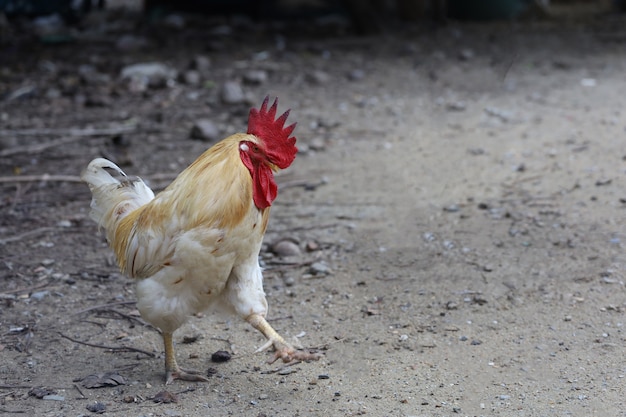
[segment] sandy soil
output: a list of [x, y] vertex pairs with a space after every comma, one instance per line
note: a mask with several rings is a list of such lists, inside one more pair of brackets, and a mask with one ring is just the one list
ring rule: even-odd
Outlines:
[[[44, 46], [13, 33], [3, 45], [1, 74], [0, 225], [0, 410], [5, 415], [70, 416], [91, 415], [99, 407], [114, 416], [454, 416], [626, 416], [624, 240], [626, 149], [626, 58], [621, 18], [613, 16], [581, 23], [453, 24], [435, 31], [406, 31], [374, 37], [329, 36], [298, 26], [274, 30], [247, 22], [229, 23], [230, 32], [189, 23], [186, 31], [139, 25], [134, 20], [98, 21], [77, 42]], [[180, 363], [211, 372], [210, 383], [164, 385], [161, 337], [136, 314], [132, 282], [118, 273], [111, 253], [87, 215], [90, 195], [76, 177], [93, 156], [118, 156], [127, 172], [142, 176], [159, 190], [209, 145], [188, 137], [192, 124], [201, 117], [213, 120], [223, 136], [244, 129], [248, 104], [223, 105], [219, 99], [221, 83], [241, 80], [251, 68], [265, 71], [269, 79], [242, 87], [256, 105], [267, 94], [280, 97], [281, 108], [291, 107], [302, 152], [293, 166], [279, 176], [280, 191], [262, 253], [272, 325], [296, 344], [323, 352], [321, 361], [287, 366], [265, 363], [271, 353], [252, 354], [263, 338], [239, 318], [213, 315], [194, 317], [175, 334]], [[161, 61], [183, 73], [198, 54], [211, 58], [199, 85], [179, 82], [137, 93], [118, 77], [121, 67], [138, 62]], [[114, 44], [125, 32], [144, 36], [149, 44], [133, 50], [116, 50]], [[284, 258], [272, 252], [273, 243], [286, 240], [297, 242], [302, 254]], [[107, 387], [88, 389], [82, 377], [113, 371]], [[214, 364], [210, 355], [219, 349], [232, 353], [232, 360]], [[178, 402], [154, 403], [165, 389], [176, 396]], [[113, 145], [111, 130], [121, 132], [128, 148]], [[102, 77], [85, 76], [87, 63]]]

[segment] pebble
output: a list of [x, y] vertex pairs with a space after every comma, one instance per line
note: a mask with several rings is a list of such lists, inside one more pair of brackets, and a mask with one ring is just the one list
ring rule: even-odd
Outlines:
[[168, 14], [163, 20], [163, 24], [168, 27], [170, 28], [177, 29], [183, 29], [186, 25], [186, 21], [184, 17], [182, 15], [178, 14]]
[[330, 80], [330, 76], [326, 72], [318, 70], [317, 71], [313, 71], [307, 74], [306, 77], [308, 81], [314, 84], [321, 85], [326, 83]]
[[266, 82], [268, 78], [268, 72], [261, 70], [248, 70], [243, 76], [243, 80], [248, 84], [258, 85], [262, 84]]
[[212, 121], [206, 119], [202, 119], [195, 122], [191, 129], [190, 134], [190, 138], [193, 139], [200, 140], [208, 142], [214, 142], [220, 139], [220, 132], [218, 128]]
[[307, 241], [305, 245], [305, 249], [309, 252], [311, 252], [315, 251], [319, 249], [319, 245], [317, 242], [310, 240], [312, 241]]
[[106, 410], [106, 405], [100, 402], [94, 402], [96, 403], [86, 405], [86, 408], [88, 411], [99, 414], [104, 413]]
[[472, 59], [473, 57], [474, 59], [475, 54], [473, 50], [468, 48], [464, 48], [466, 49], [462, 49], [459, 53], [459, 59], [463, 61], [467, 61]]
[[178, 399], [176, 395], [168, 391], [161, 391], [154, 396], [152, 400], [156, 403], [162, 403], [166, 404], [171, 403], [177, 403]]
[[37, 300], [35, 301], [40, 301], [50, 294], [50, 291], [46, 290], [42, 291], [40, 291], [32, 293], [30, 297], [32, 299]]
[[212, 362], [219, 363], [225, 362], [231, 359], [231, 354], [226, 351], [221, 350], [214, 352], [211, 356], [211, 358]]
[[236, 81], [226, 81], [222, 86], [220, 96], [223, 103], [228, 104], [240, 104], [246, 102], [246, 97], [243, 90], [241, 85]]
[[198, 70], [188, 70], [183, 73], [182, 80], [185, 84], [192, 86], [196, 86], [200, 84], [201, 80], [201, 76]]
[[354, 69], [349, 72], [347, 76], [349, 80], [354, 81], [359, 81], [365, 78], [365, 72], [361, 69]]
[[315, 262], [309, 267], [309, 272], [313, 274], [314, 275], [328, 275], [332, 272], [329, 266], [323, 262]]
[[296, 256], [301, 255], [301, 251], [298, 245], [294, 242], [290, 240], [281, 240], [272, 245], [272, 252], [281, 257]]
[[64, 219], [66, 220], [61, 220], [57, 222], [57, 227], [67, 228], [72, 227], [72, 222], [69, 220]]
[[195, 56], [191, 64], [192, 69], [194, 69], [202, 73], [208, 72], [211, 66], [211, 61], [209, 57], [201, 55], [196, 55], [198, 56]]
[[177, 71], [174, 69], [162, 63], [156, 62], [151, 62], [147, 63], [140, 63], [127, 66], [122, 69], [120, 75], [122, 79], [130, 81], [131, 87], [134, 91], [143, 91], [150, 87], [155, 88], [170, 85], [177, 76]]
[[46, 395], [41, 398], [44, 400], [59, 401], [63, 401], [65, 400], [64, 396], [53, 394], [49, 394], [51, 395]]
[[117, 50], [124, 51], [136, 51], [141, 49], [145, 47], [149, 44], [148, 40], [145, 38], [132, 35], [128, 34], [129, 35], [124, 35], [120, 36], [116, 42], [115, 46]]
[[446, 110], [451, 111], [456, 111], [458, 112], [466, 110], [466, 106], [465, 102], [461, 101], [450, 101], [445, 104], [445, 106]]
[[317, 137], [319, 138], [315, 138], [309, 142], [308, 146], [310, 150], [317, 151], [321, 151], [325, 150], [326, 146], [324, 139]]

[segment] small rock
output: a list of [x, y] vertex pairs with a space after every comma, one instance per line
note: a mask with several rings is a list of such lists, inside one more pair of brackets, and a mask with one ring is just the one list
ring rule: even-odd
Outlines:
[[166, 404], [171, 403], [177, 403], [178, 399], [176, 395], [168, 391], [162, 391], [158, 393], [151, 399], [156, 403], [162, 403]]
[[220, 137], [220, 132], [218, 128], [212, 121], [206, 119], [202, 119], [195, 122], [190, 132], [190, 138], [204, 141], [208, 142], [212, 142], [217, 141]]
[[48, 396], [56, 394], [56, 391], [43, 387], [32, 387], [28, 393], [29, 396], [33, 396], [39, 399], [43, 399], [46, 396]]
[[131, 88], [135, 91], [143, 91], [149, 87], [156, 88], [165, 86], [170, 84], [177, 78], [177, 71], [174, 69], [164, 64], [156, 62], [149, 62], [130, 65], [123, 68], [120, 74], [121, 78], [130, 82]]
[[87, 410], [94, 413], [101, 414], [105, 412], [106, 410], [106, 405], [100, 402], [96, 402], [92, 404], [88, 404], [86, 407]]
[[50, 294], [50, 292], [46, 290], [42, 291], [40, 291], [32, 293], [30, 297], [32, 299], [37, 300], [35, 301], [40, 301]]
[[332, 272], [329, 266], [323, 262], [315, 262], [310, 266], [309, 271], [311, 273], [315, 275], [328, 275]]
[[282, 240], [272, 245], [272, 252], [281, 257], [296, 256], [301, 255], [301, 251], [298, 245], [294, 242], [290, 240]]
[[295, 284], [295, 280], [292, 276], [288, 276], [284, 278], [284, 284], [288, 287], [290, 287], [294, 285]]
[[330, 80], [330, 76], [327, 73], [323, 71], [317, 70], [318, 71], [313, 71], [309, 73], [308, 73], [306, 77], [308, 81], [314, 84], [321, 85], [326, 83]]
[[225, 362], [231, 359], [231, 354], [226, 351], [221, 350], [214, 352], [211, 356], [212, 363], [213, 362], [220, 363]]
[[7, 94], [4, 99], [7, 101], [22, 99], [31, 98], [37, 95], [37, 85], [24, 85], [26, 86], [19, 87], [12, 91]]
[[318, 379], [323, 380], [331, 379], [329, 378], [331, 377], [327, 374], [320, 374], [319, 376], [318, 374]]
[[116, 42], [116, 48], [120, 51], [136, 51], [146, 47], [149, 43], [146, 38], [136, 36], [128, 34], [129, 35], [122, 35]]
[[245, 83], [256, 85], [262, 84], [266, 82], [268, 78], [267, 72], [262, 70], [249, 70], [243, 75], [243, 79]]
[[354, 69], [349, 72], [347, 76], [349, 80], [354, 81], [359, 81], [365, 78], [365, 72], [361, 69]]
[[597, 81], [595, 79], [591, 78], [585, 78], [580, 81], [581, 86], [586, 87], [594, 87], [597, 85]]
[[120, 385], [125, 385], [125, 381], [124, 377], [114, 372], [104, 372], [106, 373], [95, 374], [89, 375], [81, 380], [81, 385], [86, 388], [91, 389], [95, 388], [108, 387]]
[[299, 370], [296, 368], [291, 367], [289, 368], [284, 368], [278, 371], [277, 374], [283, 376], [288, 375], [294, 373], [295, 373]]
[[46, 395], [41, 398], [44, 400], [59, 401], [63, 401], [65, 400], [64, 396], [57, 395], [53, 394], [49, 394], [51, 395]]
[[211, 66], [211, 62], [210, 58], [206, 56], [198, 55], [199, 56], [195, 56], [191, 64], [192, 69], [194, 69], [200, 72], [200, 73], [204, 73], [208, 72]]
[[199, 85], [201, 81], [201, 77], [199, 72], [196, 70], [188, 70], [183, 73], [182, 80], [184, 83], [188, 85], [195, 86]]
[[319, 244], [315, 241], [311, 240], [306, 242], [305, 247], [306, 251], [311, 252], [315, 251], [319, 249]]
[[228, 81], [223, 84], [222, 87], [220, 96], [223, 103], [228, 104], [240, 104], [246, 102], [246, 97], [242, 88], [241, 84], [235, 81]]
[[451, 111], [463, 111], [467, 108], [465, 102], [461, 101], [448, 101], [445, 105], [446, 110]]
[[258, 398], [260, 399], [258, 400], [264, 400], [270, 397], [266, 394], [260, 394]]
[[163, 24], [168, 27], [171, 28], [175, 29], [179, 29], [179, 30], [184, 28], [186, 24], [186, 20], [185, 19], [182, 15], [178, 14], [168, 14], [163, 20]]
[[324, 139], [320, 138], [314, 138], [308, 145], [309, 149], [310, 149], [314, 151], [321, 151], [325, 150], [326, 146]]
[[473, 57], [474, 59], [475, 54], [473, 50], [468, 48], [464, 48], [466, 49], [462, 49], [459, 53], [459, 59], [463, 61], [467, 61], [472, 59]]

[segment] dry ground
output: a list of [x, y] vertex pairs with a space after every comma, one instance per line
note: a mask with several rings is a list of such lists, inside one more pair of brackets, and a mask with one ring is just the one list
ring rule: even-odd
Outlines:
[[[111, 416], [350, 416], [626, 416], [625, 309], [623, 234], [626, 200], [626, 42], [623, 19], [611, 16], [582, 23], [453, 24], [435, 31], [412, 31], [370, 38], [302, 33], [303, 25], [272, 31], [269, 26], [230, 22], [231, 32], [213, 31], [217, 24], [189, 25], [186, 31], [149, 27], [122, 19], [69, 44], [47, 45], [16, 38], [2, 45], [0, 86], [5, 94], [0, 106], [1, 133], [0, 270], [0, 411], [8, 415], [67, 416], [92, 415], [86, 408], [100, 402]], [[209, 145], [189, 139], [190, 126], [199, 118], [212, 119], [224, 135], [244, 129], [248, 104], [222, 105], [219, 99], [220, 84], [241, 79], [250, 68], [267, 71], [268, 81], [243, 87], [256, 104], [268, 93], [291, 109], [302, 151], [295, 164], [278, 179], [282, 185], [262, 254], [272, 324], [296, 343], [324, 352], [320, 362], [287, 366], [265, 364], [270, 354], [252, 354], [263, 338], [236, 317], [197, 316], [175, 334], [181, 363], [212, 371], [211, 383], [164, 386], [160, 335], [140, 320], [135, 311], [132, 283], [117, 272], [112, 256], [88, 216], [88, 188], [74, 180], [92, 157], [128, 152], [126, 171], [146, 178], [159, 190]], [[121, 66], [157, 60], [184, 72], [196, 55], [208, 56], [212, 62], [199, 85], [179, 83], [135, 93], [118, 77]], [[122, 376], [126, 384], [88, 390], [78, 379], [109, 370]], [[124, 33], [140, 33], [150, 44], [134, 51], [116, 51], [114, 41]], [[283, 259], [270, 251], [273, 243], [286, 239], [299, 243], [303, 254]], [[158, 404], [151, 400], [164, 388], [177, 395], [177, 403]], [[212, 352], [227, 349], [234, 357], [226, 363], [211, 363]], [[113, 129], [132, 145], [126, 150], [112, 144]], [[79, 67], [90, 64], [105, 78], [89, 79]], [[329, 274], [311, 274], [313, 261], [329, 267]], [[45, 388], [53, 397], [38, 399], [33, 387]]]

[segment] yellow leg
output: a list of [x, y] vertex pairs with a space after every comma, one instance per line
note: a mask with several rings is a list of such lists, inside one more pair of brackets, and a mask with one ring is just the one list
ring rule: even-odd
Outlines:
[[253, 327], [261, 332], [268, 340], [264, 345], [257, 349], [257, 352], [263, 351], [271, 346], [273, 346], [275, 350], [275, 354], [273, 359], [268, 362], [272, 363], [279, 359], [286, 363], [293, 361], [306, 361], [317, 360], [321, 357], [319, 354], [298, 350], [297, 350], [290, 345], [282, 338], [260, 314], [252, 314], [245, 319], [253, 326]]
[[179, 367], [176, 360], [175, 355], [173, 341], [173, 333], [163, 332], [162, 336], [164, 344], [165, 356], [166, 384], [170, 384], [176, 379], [195, 382], [208, 382], [208, 378], [202, 375], [201, 372], [193, 370], [184, 370]]

